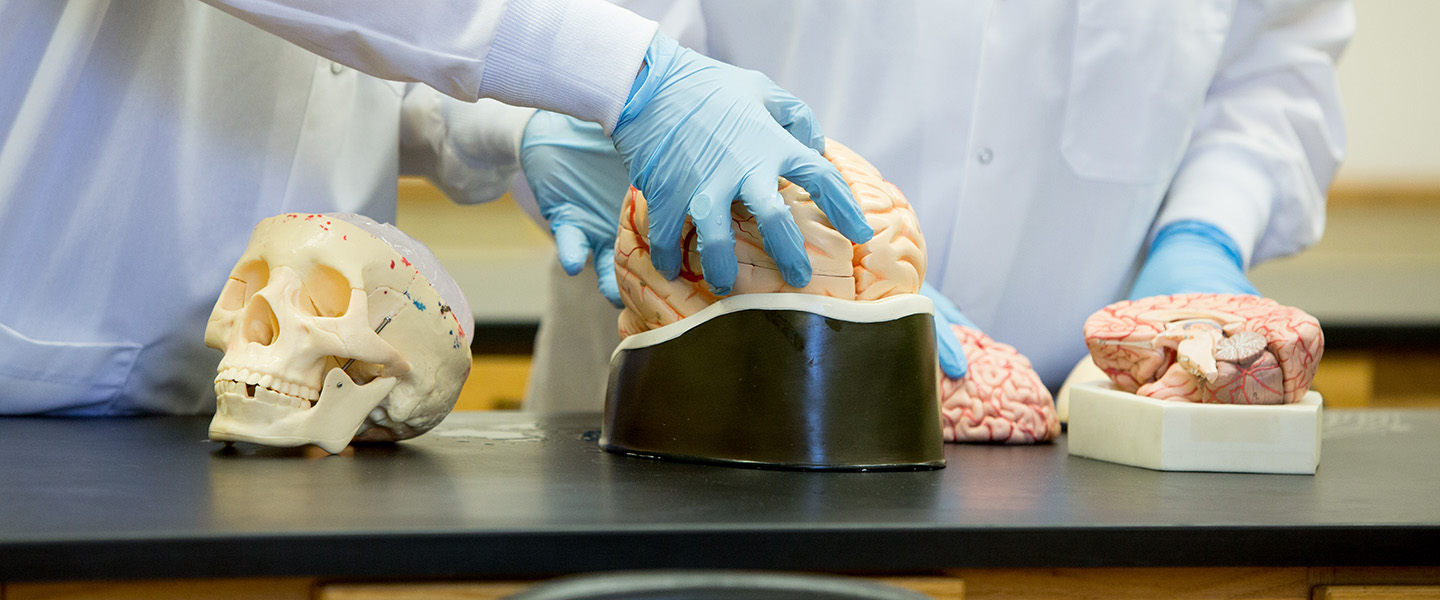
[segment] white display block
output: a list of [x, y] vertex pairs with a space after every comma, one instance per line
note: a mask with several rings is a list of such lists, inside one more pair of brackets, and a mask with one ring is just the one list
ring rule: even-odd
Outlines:
[[1203, 404], [1151, 399], [1115, 389], [1108, 380], [1075, 383], [1070, 390], [1068, 433], [1068, 450], [1071, 455], [1164, 471], [1193, 471], [1304, 474], [1314, 474], [1319, 464], [1321, 435], [1321, 395], [1310, 390], [1299, 403], [1284, 405], [1245, 405]]

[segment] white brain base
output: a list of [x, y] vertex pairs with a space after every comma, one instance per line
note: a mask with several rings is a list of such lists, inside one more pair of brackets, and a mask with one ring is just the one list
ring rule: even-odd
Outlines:
[[[925, 245], [916, 214], [898, 188], [884, 179], [877, 169], [853, 151], [830, 139], [824, 156], [839, 170], [876, 235], [865, 244], [853, 244], [836, 230], [803, 188], [781, 179], [778, 189], [805, 239], [813, 275], [808, 285], [799, 289], [787, 285], [764, 248], [753, 216], [738, 202], [731, 206], [739, 268], [733, 294], [795, 292], [863, 302], [919, 292], [925, 271]], [[994, 342], [983, 334], [955, 328], [963, 343], [972, 369], [964, 380], [951, 380], [940, 374], [942, 424], [946, 441], [1028, 443], [1053, 439], [1060, 431], [1051, 397], [1026, 359], [1010, 347]], [[650, 264], [647, 211], [643, 195], [632, 187], [622, 209], [616, 249], [616, 274], [625, 308], [618, 320], [621, 338], [681, 321], [718, 301], [702, 278], [695, 230], [687, 223], [682, 236], [686, 251], [679, 277], [668, 281]]]
[[453, 407], [471, 366], [468, 332], [471, 312], [462, 294], [426, 247], [393, 227], [351, 214], [285, 214], [263, 220], [254, 230], [247, 249], [236, 264], [212, 312], [205, 334], [206, 345], [225, 351], [216, 378], [217, 410], [209, 432], [214, 441], [244, 441], [273, 446], [315, 445], [334, 454], [353, 440], [391, 441], [418, 436], [438, 424]]
[[1299, 402], [1309, 388], [1323, 351], [1323, 334], [1317, 320], [1305, 312], [1259, 296], [1219, 294], [1180, 294], [1113, 303], [1090, 316], [1084, 325], [1084, 335], [1094, 363], [1123, 391], [1154, 398], [1203, 403], [1246, 404], [1286, 404]]

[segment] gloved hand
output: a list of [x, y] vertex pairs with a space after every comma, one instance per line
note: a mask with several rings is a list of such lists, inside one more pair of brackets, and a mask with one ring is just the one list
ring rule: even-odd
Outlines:
[[952, 325], [959, 325], [979, 330], [952, 302], [929, 284], [924, 282], [919, 293], [931, 299], [935, 306], [934, 322], [937, 342], [937, 352], [942, 371], [951, 379], [962, 379], [968, 371], [968, 364], [962, 344], [952, 329]]
[[601, 294], [615, 307], [622, 308], [615, 272], [614, 253], [619, 213], [629, 186], [626, 169], [610, 138], [605, 135], [600, 125], [545, 111], [537, 111], [528, 122], [521, 142], [520, 159], [526, 179], [532, 189], [542, 216], [547, 220], [554, 236], [559, 260], [566, 273], [573, 276], [579, 273], [592, 253]]
[[838, 231], [858, 244], [874, 235], [841, 175], [823, 156], [824, 140], [810, 108], [759, 73], [721, 63], [679, 46], [674, 40], [657, 33], [646, 54], [645, 62], [611, 136], [628, 168], [630, 183], [644, 193], [648, 204], [652, 263], [663, 276], [674, 279], [679, 273], [682, 259], [681, 234], [687, 214], [696, 228], [703, 275], [716, 294], [730, 294], [737, 272], [730, 204], [738, 197], [755, 217], [767, 251], [790, 286], [805, 286], [812, 275], [802, 236], [777, 190], [781, 175], [807, 190]]
[[1259, 295], [1258, 291], [1245, 275], [1240, 250], [1230, 237], [1214, 225], [1196, 220], [1184, 220], [1167, 225], [1158, 232], [1149, 253], [1129, 295], [1131, 300], [1154, 296], [1187, 293], [1218, 293]]

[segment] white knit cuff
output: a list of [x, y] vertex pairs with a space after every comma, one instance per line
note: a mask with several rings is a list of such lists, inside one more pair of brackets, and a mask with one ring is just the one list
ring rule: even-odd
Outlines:
[[658, 27], [656, 23], [600, 0], [511, 0], [487, 57], [479, 94], [519, 106], [529, 106], [561, 113], [601, 124], [607, 134], [612, 132], [651, 41]]

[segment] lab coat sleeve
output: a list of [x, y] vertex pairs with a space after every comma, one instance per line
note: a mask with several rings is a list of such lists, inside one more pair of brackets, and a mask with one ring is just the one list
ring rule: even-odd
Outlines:
[[602, 124], [607, 132], [612, 131], [658, 24], [600, 0], [437, 0], [426, 2], [396, 2], [392, 0], [204, 0], [209, 4], [319, 55], [383, 79], [423, 83], [459, 100], [473, 101], [484, 96], [513, 105], [543, 108]]
[[1236, 8], [1217, 72], [1212, 81], [1189, 146], [1150, 235], [1176, 221], [1195, 219], [1212, 223], [1231, 236], [1240, 247], [1246, 268], [1268, 259], [1293, 254], [1317, 242], [1324, 228], [1326, 192], [1344, 153], [1345, 137], [1335, 63], [1354, 31], [1353, 8], [1348, 0], [1313, 2], [1266, 2], [1242, 0]]
[[426, 86], [411, 83], [407, 88], [402, 105], [400, 170], [402, 175], [423, 176], [438, 186], [453, 201], [464, 204], [484, 203], [497, 199], [509, 190], [512, 179], [520, 172], [519, 149], [524, 128], [535, 109], [510, 106], [495, 100], [484, 99], [471, 103], [447, 97]]

